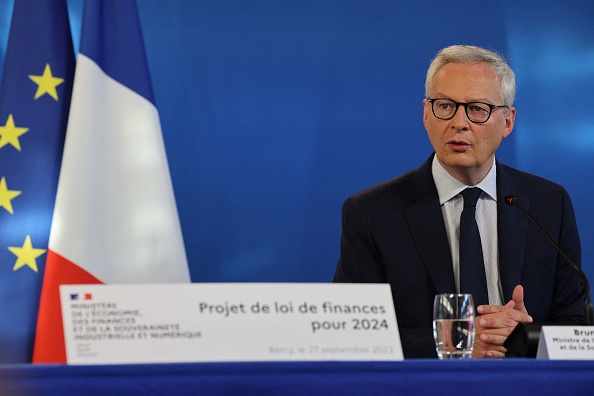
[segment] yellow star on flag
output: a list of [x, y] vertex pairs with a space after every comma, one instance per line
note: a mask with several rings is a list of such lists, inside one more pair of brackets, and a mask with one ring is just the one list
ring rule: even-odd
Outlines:
[[13, 115], [9, 114], [8, 118], [5, 125], [0, 127], [0, 148], [8, 144], [10, 144], [15, 147], [19, 151], [21, 151], [20, 143], [18, 138], [29, 130], [29, 128], [16, 127], [14, 123]]
[[56, 87], [65, 81], [64, 79], [53, 76], [51, 70], [50, 65], [46, 64], [43, 74], [41, 76], [33, 75], [29, 75], [29, 78], [37, 84], [38, 86], [34, 99], [37, 99], [46, 93], [57, 101], [58, 101], [58, 97]]
[[4, 207], [10, 214], [13, 214], [13, 209], [11, 201], [13, 199], [21, 194], [21, 191], [12, 190], [8, 190], [5, 178], [4, 176], [0, 181], [0, 207]]
[[38, 272], [38, 267], [35, 259], [44, 254], [47, 250], [43, 249], [32, 248], [31, 238], [28, 234], [22, 247], [7, 247], [11, 252], [17, 256], [17, 260], [12, 270], [15, 271], [26, 265], [30, 267], [33, 271]]

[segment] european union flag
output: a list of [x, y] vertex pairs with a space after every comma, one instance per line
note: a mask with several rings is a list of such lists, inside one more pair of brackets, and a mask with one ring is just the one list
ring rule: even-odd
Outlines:
[[11, 26], [0, 90], [0, 343], [0, 363], [22, 363], [31, 361], [39, 300], [54, 204], [70, 103], [75, 62], [66, 1], [15, 0]]

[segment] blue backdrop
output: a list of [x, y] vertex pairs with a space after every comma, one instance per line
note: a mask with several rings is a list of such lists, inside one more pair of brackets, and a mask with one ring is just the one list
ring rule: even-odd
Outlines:
[[[363, 188], [402, 173], [422, 163], [432, 151], [422, 124], [424, 77], [429, 61], [441, 47], [458, 43], [480, 45], [506, 53], [517, 74], [516, 128], [497, 154], [502, 162], [562, 183], [572, 195], [582, 239], [584, 267], [590, 279], [594, 279], [594, 216], [589, 199], [593, 194], [594, 148], [594, 4], [590, 0], [557, 2], [507, 0], [488, 3], [374, 0], [312, 0], [290, 1], [268, 0], [139, 0], [139, 9], [163, 132], [193, 281], [330, 281], [339, 254], [341, 204], [347, 196]], [[5, 50], [13, 0], [0, 0], [0, 66]], [[70, 0], [69, 5], [76, 49], [80, 32], [82, 0]]]

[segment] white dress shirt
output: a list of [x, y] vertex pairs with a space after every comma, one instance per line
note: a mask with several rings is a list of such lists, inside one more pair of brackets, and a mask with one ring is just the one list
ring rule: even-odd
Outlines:
[[[489, 299], [489, 305], [503, 305], [502, 291], [499, 274], [498, 261], [497, 209], [496, 164], [494, 159], [493, 165], [485, 178], [475, 186], [483, 190], [476, 207], [476, 218], [481, 239]], [[463, 208], [463, 198], [460, 194], [463, 190], [469, 187], [456, 179], [448, 173], [434, 156], [432, 167], [433, 178], [437, 189], [452, 256], [453, 268], [457, 290], [460, 291], [459, 256], [459, 241], [460, 219]]]

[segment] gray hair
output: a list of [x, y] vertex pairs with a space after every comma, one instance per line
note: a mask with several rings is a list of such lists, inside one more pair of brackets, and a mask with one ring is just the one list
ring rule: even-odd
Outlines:
[[502, 55], [476, 46], [454, 45], [441, 50], [432, 61], [427, 72], [425, 87], [425, 94], [428, 98], [430, 88], [435, 74], [444, 66], [449, 63], [489, 63], [494, 69], [501, 82], [501, 88], [504, 101], [504, 104], [511, 107], [514, 101], [516, 88], [515, 79], [515, 74]]

